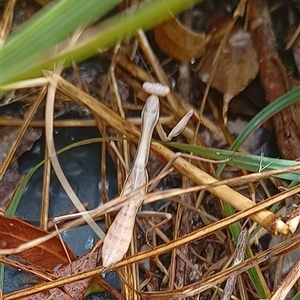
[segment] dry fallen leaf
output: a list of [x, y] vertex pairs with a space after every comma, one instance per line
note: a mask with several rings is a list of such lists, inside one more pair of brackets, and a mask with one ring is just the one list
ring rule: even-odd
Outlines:
[[[2, 164], [10, 149], [17, 136], [20, 129], [21, 128], [15, 127], [13, 127], [7, 126], [0, 129], [0, 141], [1, 145], [0, 158], [0, 164]], [[42, 131], [41, 129], [37, 128], [33, 128], [29, 127], [26, 131], [14, 155], [12, 162], [16, 160], [19, 157], [26, 151], [31, 149], [34, 142], [41, 137]]]
[[19, 172], [17, 162], [16, 162], [10, 166], [5, 173], [1, 181], [0, 182], [0, 214], [5, 212], [17, 187], [18, 187], [23, 177]]
[[[67, 284], [61, 289], [55, 288], [48, 291], [39, 293], [25, 297], [20, 299], [27, 300], [41, 300], [45, 299], [60, 300], [69, 300], [70, 296], [75, 300], [79, 300], [83, 299], [84, 294], [88, 287], [91, 280], [91, 278], [80, 280], [73, 283]], [[62, 267], [53, 273], [59, 278], [64, 278], [68, 276], [88, 271], [96, 267], [97, 263], [98, 255], [98, 251], [93, 251], [91, 254], [89, 253], [74, 261], [70, 264]]]
[[[25, 251], [13, 255], [35, 266], [48, 270], [53, 270], [56, 266], [68, 264], [68, 260], [64, 249], [59, 238], [55, 237], [37, 246]], [[39, 237], [47, 235], [48, 233], [16, 218], [10, 218], [0, 215], [0, 248], [3, 249], [13, 248], [17, 247], [23, 243], [30, 241]], [[71, 260], [75, 260], [77, 258], [67, 246], [68, 252]]]
[[166, 54], [171, 57], [180, 61], [187, 61], [193, 58], [197, 58], [203, 55], [205, 51], [205, 35], [189, 29], [181, 24], [176, 18], [173, 18], [157, 26], [154, 30], [154, 34], [155, 40], [160, 49]]
[[[256, 53], [252, 46], [250, 34], [242, 29], [237, 29], [231, 34], [223, 52], [221, 53], [217, 64], [216, 71], [212, 80], [211, 86], [223, 94], [223, 115], [224, 121], [226, 124], [228, 105], [230, 100], [244, 89], [256, 76], [258, 72], [258, 65]], [[207, 83], [209, 79], [214, 65], [214, 61], [216, 57], [219, 47], [213, 47], [204, 58], [198, 74], [200, 78], [203, 82]]]

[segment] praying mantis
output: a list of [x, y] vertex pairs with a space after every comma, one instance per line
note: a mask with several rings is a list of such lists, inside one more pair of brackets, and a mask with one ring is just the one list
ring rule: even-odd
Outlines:
[[[132, 234], [134, 227], [135, 217], [143, 201], [144, 197], [147, 192], [148, 175], [146, 166], [148, 161], [151, 140], [154, 129], [159, 123], [159, 100], [158, 96], [166, 96], [170, 91], [168, 87], [157, 83], [154, 84], [147, 82], [143, 85], [144, 90], [151, 94], [147, 99], [141, 115], [142, 119], [141, 134], [137, 150], [137, 154], [134, 161], [133, 166], [129, 172], [125, 181], [124, 186], [120, 195], [125, 196], [133, 192], [139, 190], [127, 202], [120, 210], [110, 227], [104, 239], [102, 251], [102, 257], [103, 267], [107, 268], [121, 260], [128, 250], [132, 238]], [[158, 132], [161, 138], [167, 141], [180, 134], [193, 114], [193, 110], [190, 110], [173, 129], [167, 137], [160, 129]]]
[[[161, 84], [144, 83], [143, 88], [147, 93], [152, 93], [146, 100], [142, 113], [142, 120], [141, 133], [136, 156], [132, 167], [127, 176], [120, 196], [128, 196], [126, 203], [121, 209], [110, 227], [103, 241], [102, 254], [102, 265], [105, 270], [121, 260], [126, 253], [129, 247], [132, 238], [136, 214], [142, 204], [148, 189], [148, 175], [146, 167], [148, 160], [152, 135], [155, 127], [161, 139], [167, 141], [180, 134], [183, 130], [194, 113], [192, 109], [183, 117], [173, 129], [167, 137], [159, 121], [159, 100], [158, 96], [166, 96], [170, 90], [167, 86]], [[165, 171], [174, 161], [177, 157], [182, 156], [190, 157], [204, 161], [214, 163], [224, 163], [231, 158], [220, 161], [216, 161], [204, 158], [198, 158], [188, 154], [176, 153], [173, 158], [161, 172]], [[60, 220], [73, 218], [79, 215], [90, 212], [80, 213], [56, 218], [55, 222]], [[154, 188], [152, 184], [151, 189]]]

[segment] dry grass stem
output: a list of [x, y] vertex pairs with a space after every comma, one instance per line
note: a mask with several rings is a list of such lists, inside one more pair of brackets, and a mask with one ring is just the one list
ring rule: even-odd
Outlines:
[[[0, 126], [17, 126], [18, 133], [0, 167], [0, 181], [8, 169], [28, 127], [40, 127], [45, 129], [45, 143], [42, 200], [39, 222], [42, 229], [48, 230], [43, 237], [21, 240], [15, 247], [0, 249], [0, 263], [36, 277], [40, 281], [29, 288], [3, 295], [0, 286], [0, 299], [7, 300], [19, 299], [42, 292], [49, 297], [51, 289], [58, 288], [70, 298], [65, 285], [94, 277], [95, 281], [116, 299], [202, 299], [206, 290], [221, 300], [256, 298], [257, 294], [265, 294], [267, 299], [278, 300], [285, 298], [295, 284], [300, 282], [300, 259], [281, 282], [284, 255], [300, 247], [300, 234], [293, 234], [299, 225], [300, 219], [298, 207], [292, 213], [288, 211], [289, 202], [288, 198], [300, 193], [300, 185], [278, 193], [280, 184], [286, 186], [287, 182], [275, 176], [286, 173], [300, 173], [300, 163], [281, 169], [264, 171], [289, 162], [281, 160], [277, 163], [263, 167], [265, 159], [261, 160], [258, 173], [247, 174], [247, 171], [228, 166], [224, 178], [236, 173], [245, 175], [220, 181], [215, 178], [216, 168], [208, 158], [198, 163], [194, 157], [185, 157], [169, 149], [173, 145], [155, 141], [150, 136], [156, 127], [156, 136], [161, 137], [157, 122], [165, 125], [172, 134], [175, 125], [189, 110], [193, 109], [180, 139], [199, 146], [208, 145], [215, 148], [220, 140], [230, 145], [234, 144], [230, 126], [226, 127], [227, 116], [226, 93], [216, 88], [213, 81], [218, 75], [218, 63], [226, 60], [221, 57], [238, 25], [237, 19], [244, 17], [244, 28], [248, 26], [249, 16], [245, 16], [246, 4], [253, 5], [249, 0], [240, 0], [232, 16], [215, 33], [209, 32], [207, 22], [206, 51], [203, 55], [202, 66], [212, 50], [215, 54], [202, 80], [199, 70], [191, 70], [200, 57], [180, 64], [184, 71], [178, 76], [178, 62], [170, 57], [164, 61], [158, 59], [160, 51], [153, 51], [145, 33], [142, 29], [137, 30], [134, 45], [130, 42], [119, 43], [110, 51], [103, 47], [99, 48], [91, 67], [73, 62], [71, 68], [61, 75], [63, 62], [54, 67], [54, 71], [43, 71], [44, 77], [20, 81], [1, 87], [2, 91], [14, 91], [9, 94], [4, 93], [0, 108], [18, 101], [21, 107], [20, 111], [13, 111], [14, 117], [0, 116]], [[101, 142], [98, 167], [100, 176], [90, 195], [94, 198], [95, 190], [103, 204], [88, 212], [71, 186], [61, 167], [58, 154], [76, 147]], [[57, 266], [51, 271], [26, 264], [15, 255], [45, 242], [58, 235], [70, 261], [68, 275], [57, 275]], [[67, 62], [66, 51], [72, 49], [71, 55], [94, 39], [94, 33], [111, 22], [105, 22], [86, 29], [79, 28], [65, 40], [43, 52], [41, 59], [48, 57]], [[92, 251], [77, 260], [62, 240], [61, 233], [87, 223], [100, 239]], [[76, 207], [75, 211], [49, 221], [50, 191], [52, 186], [51, 177], [51, 167], [66, 193]], [[54, 127], [96, 127], [101, 138], [92, 138], [75, 143], [57, 152]], [[7, 0], [0, 25], [0, 48], [12, 30], [12, 24], [19, 24], [17, 0]], [[254, 254], [252, 244], [268, 233], [275, 235], [285, 235], [281, 243]], [[182, 188], [153, 191], [161, 179], [175, 170], [176, 185], [179, 172]], [[131, 118], [148, 107], [144, 103], [153, 96], [158, 99], [151, 107], [151, 111], [164, 116], [152, 119], [144, 117]], [[121, 293], [104, 280], [105, 274], [114, 270], [121, 280]], [[97, 255], [91, 268], [74, 272], [72, 260], [89, 262], [90, 257]], [[156, 211], [161, 202], [165, 202], [156, 215], [136, 217], [142, 203]], [[153, 88], [153, 83], [164, 85], [170, 91], [160, 94], [143, 88], [143, 83]], [[54, 112], [63, 117], [86, 115], [87, 109], [93, 119], [75, 119], [54, 120]], [[262, 273], [277, 267], [272, 283]], [[116, 182], [110, 183], [111, 159], [116, 169]], [[109, 200], [109, 185], [118, 189], [118, 197]], [[288, 43], [287, 48], [293, 45], [300, 30], [299, 25], [294, 35]], [[232, 166], [241, 158], [237, 153], [223, 162], [233, 159]], [[163, 170], [156, 178], [148, 181], [148, 174], [157, 174], [158, 168]], [[96, 223], [99, 219], [105, 223], [106, 235]], [[192, 11], [186, 14], [188, 26], [192, 27], [191, 18]], [[245, 92], [235, 99], [242, 103], [243, 97], [251, 99]], [[275, 214], [269, 210], [274, 204], [281, 205]], [[110, 143], [111, 139], [115, 141], [115, 148], [121, 153], [118, 157]], [[223, 92], [223, 115], [218, 107]], [[51, 0], [34, 0], [43, 6]], [[159, 50], [164, 51], [160, 46], [154, 31], [154, 38]], [[206, 127], [209, 132], [199, 132], [200, 125]], [[138, 147], [134, 146], [141, 136], [145, 137]], [[23, 181], [31, 185], [30, 177], [36, 169]], [[207, 106], [210, 111], [208, 117], [202, 114]], [[123, 6], [138, 6], [138, 0]], [[235, 209], [229, 216], [227, 204]], [[133, 169], [129, 168], [131, 158], [134, 158]], [[238, 243], [233, 242], [241, 229]], [[47, 94], [44, 113], [42, 102]], [[137, 46], [142, 52], [137, 63], [138, 50]], [[93, 128], [88, 134], [93, 137], [95, 133]], [[77, 140], [77, 132], [72, 136], [72, 140]], [[242, 147], [237, 150], [242, 153], [247, 153]], [[161, 162], [166, 165], [167, 171], [160, 166]], [[149, 147], [152, 155], [148, 163]], [[113, 43], [108, 39], [107, 49]], [[24, 106], [27, 112], [22, 120]], [[30, 1], [27, 8], [30, 15]], [[97, 95], [100, 101], [90, 95]], [[23, 162], [20, 158], [20, 172]], [[239, 275], [250, 270], [247, 274]]]
[[[169, 82], [167, 77], [164, 71], [155, 55], [152, 50], [152, 49], [149, 44], [145, 34], [142, 30], [139, 30], [138, 33], [137, 39], [141, 48], [150, 64], [152, 67], [157, 78], [159, 82], [160, 83], [166, 86], [169, 86]], [[179, 99], [175, 97], [173, 93], [169, 93], [166, 97], [167, 100], [169, 105], [174, 113], [176, 112], [176, 115], [180, 117], [184, 116], [186, 112], [181, 104], [178, 100]]]
[[49, 205], [50, 195], [50, 186], [51, 166], [51, 161], [47, 159], [49, 156], [47, 147], [45, 147], [44, 156], [46, 160], [44, 165], [43, 180], [42, 201], [41, 205], [40, 224], [40, 228], [47, 231], [48, 227]]
[[[295, 235], [290, 239], [260, 253], [236, 266], [231, 267], [205, 279], [187, 286], [174, 292], [170, 291], [165, 292], [139, 293], [142, 297], [154, 299], [170, 299], [173, 297], [180, 297], [182, 298], [191, 297], [200, 293], [201, 292], [213, 287], [219, 283], [222, 282], [235, 273], [239, 274], [246, 271], [253, 266], [261, 263], [275, 256], [282, 255], [299, 247], [300, 245], [300, 235]], [[86, 272], [73, 275], [67, 278], [59, 279], [53, 282], [49, 282], [37, 285], [34, 289], [32, 288], [9, 294], [4, 296], [2, 300], [12, 300], [27, 296], [36, 293], [77, 281], [78, 280], [96, 276], [103, 271], [103, 267], [99, 267]], [[118, 263], [116, 267], [125, 266], [133, 258], [128, 258], [123, 261]], [[152, 251], [147, 251], [137, 255], [140, 259], [139, 260], [145, 259], [145, 257], [140, 258], [145, 253]]]
[[[250, 216], [284, 199], [289, 196], [293, 195], [296, 193], [300, 192], [300, 185], [288, 191], [284, 192], [249, 208], [236, 214], [216, 222], [206, 227], [197, 230], [165, 245], [160, 246], [151, 251], [144, 253], [134, 256], [133, 260], [126, 259], [120, 263], [114, 265], [114, 269], [120, 266], [125, 262], [125, 266], [128, 262], [132, 263], [149, 257], [167, 252], [175, 248], [206, 236], [213, 233], [218, 230], [225, 228], [225, 227]], [[82, 220], [78, 219], [69, 223], [68, 226], [51, 233], [48, 235], [23, 244], [16, 248], [8, 249], [0, 249], [0, 254], [5, 255], [17, 253], [25, 250], [40, 244], [63, 232], [64, 231], [78, 226], [82, 224]], [[203, 187], [195, 187], [183, 189], [173, 189], [152, 193], [145, 195], [144, 203], [149, 203], [157, 200], [177, 196], [186, 193], [198, 192]], [[88, 212], [92, 218], [96, 219], [99, 216], [103, 214], [122, 207], [122, 202], [128, 200], [136, 191], [127, 196], [118, 197], [102, 206], [98, 208]], [[144, 256], [145, 254], [150, 256]]]
[[7, 1], [3, 14], [2, 19], [0, 25], [0, 48], [2, 48], [9, 33], [10, 32], [13, 19], [14, 10], [17, 0], [11, 0]]
[[[54, 106], [56, 90], [56, 82], [54, 81], [48, 87], [47, 97], [46, 101], [45, 118], [45, 124], [46, 124], [45, 128], [46, 142], [51, 162], [56, 175], [64, 189], [67, 194], [79, 212], [86, 212], [86, 210], [79, 199], [69, 183], [60, 165], [57, 155], [54, 143], [53, 132], [53, 122]], [[82, 216], [89, 224], [89, 225], [99, 237], [99, 238], [103, 239], [105, 235], [100, 228], [90, 216], [87, 214]]]
[[289, 272], [288, 274], [278, 287], [275, 292], [270, 299], [271, 300], [278, 300], [285, 299], [285, 298], [292, 288], [295, 283], [299, 280], [300, 274], [300, 260], [297, 261], [297, 262]]
[[[48, 74], [48, 78], [50, 82], [54, 80], [57, 84], [57, 89], [66, 96], [78, 103], [85, 105], [92, 111], [97, 114], [111, 126], [115, 128], [124, 135], [130, 138], [135, 137], [139, 137], [139, 130], [135, 127], [124, 120], [120, 116], [113, 112], [105, 106], [79, 90], [71, 84], [55, 74]], [[255, 205], [252, 201], [233, 190], [227, 186], [219, 186], [215, 187], [209, 187], [208, 189], [211, 193], [240, 211], [253, 207]], [[173, 165], [181, 174], [186, 176], [199, 185], [216, 183], [217, 180], [182, 158], [178, 158]], [[256, 214], [251, 216], [251, 219], [261, 225], [261, 226], [270, 230], [274, 233], [282, 232], [287, 233], [289, 229], [283, 224], [279, 225], [275, 223], [273, 228], [269, 228], [276, 218], [274, 214], [266, 210], [262, 210]], [[170, 161], [175, 153], [157, 142], [152, 142], [150, 151], [160, 159], [166, 162]]]
[[56, 277], [48, 272], [47, 271], [38, 269], [33, 266], [27, 267], [22, 263], [16, 262], [15, 260], [8, 258], [4, 256], [0, 256], [0, 262], [8, 266], [15, 268], [24, 272], [28, 274], [30, 274], [37, 277], [38, 278], [45, 281], [51, 281], [56, 279]]

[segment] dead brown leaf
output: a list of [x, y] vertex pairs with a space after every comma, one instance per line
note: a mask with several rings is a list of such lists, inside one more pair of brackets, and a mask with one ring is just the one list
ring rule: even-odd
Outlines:
[[[248, 32], [240, 28], [238, 28], [231, 34], [223, 52], [220, 55], [217, 64], [215, 74], [212, 80], [211, 86], [223, 94], [223, 117], [226, 122], [227, 116], [228, 104], [232, 98], [245, 89], [248, 84], [255, 78], [258, 72], [258, 65], [256, 53], [252, 46], [251, 38]], [[219, 46], [212, 48], [204, 58], [198, 74], [200, 78], [203, 82], [207, 83], [211, 75], [212, 71], [219, 48]]]
[[154, 32], [155, 41], [159, 47], [163, 52], [171, 57], [180, 61], [187, 61], [193, 58], [197, 58], [203, 55], [205, 51], [205, 35], [191, 30], [188, 28], [183, 26], [176, 18], [173, 18], [155, 27]]
[[[67, 284], [62, 288], [64, 289], [55, 288], [48, 291], [39, 293], [25, 297], [20, 299], [27, 300], [41, 300], [45, 299], [60, 300], [69, 300], [71, 296], [75, 300], [79, 300], [83, 299], [83, 297], [90, 283], [91, 277], [86, 279], [80, 280], [73, 283]], [[55, 275], [59, 278], [63, 278], [72, 275], [88, 271], [96, 267], [97, 263], [98, 255], [98, 251], [93, 251], [91, 254], [89, 253], [72, 262], [72, 263], [62, 267], [56, 271], [55, 270]]]
[[[64, 265], [68, 263], [68, 260], [64, 249], [59, 238], [55, 237], [40, 245], [14, 255], [15, 256], [35, 266], [48, 270], [53, 270], [57, 266], [62, 264]], [[10, 218], [0, 215], [0, 249], [15, 248], [24, 243], [48, 234], [48, 233], [16, 218]], [[68, 252], [71, 260], [75, 260], [77, 258], [67, 246]]]

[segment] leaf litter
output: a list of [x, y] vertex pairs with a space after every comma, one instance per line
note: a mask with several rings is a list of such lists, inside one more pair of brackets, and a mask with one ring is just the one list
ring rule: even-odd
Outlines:
[[23, 178], [23, 177], [19, 172], [17, 163], [15, 162], [8, 168], [0, 182], [0, 214], [5, 212], [7, 209], [9, 205], [13, 195], [15, 191], [21, 182]]
[[[42, 292], [26, 297], [20, 299], [27, 300], [60, 299], [67, 300], [71, 299], [78, 300], [82, 299], [90, 283], [91, 278], [79, 280], [73, 283], [67, 284], [60, 288], [55, 288], [51, 289], [46, 292]], [[98, 251], [93, 251], [77, 259], [70, 264], [61, 267], [57, 270], [55, 270], [54, 275], [58, 278], [65, 278], [71, 275], [74, 275], [88, 271], [96, 267], [98, 259]]]
[[257, 56], [252, 44], [250, 34], [242, 28], [235, 27], [232, 33], [231, 33], [223, 51], [219, 55], [217, 63], [215, 59], [219, 50], [219, 45], [214, 45], [211, 48], [208, 42], [207, 49], [207, 54], [203, 57], [198, 75], [203, 82], [207, 83], [209, 80], [212, 67], [216, 64], [216, 70], [210, 85], [223, 94], [223, 108], [222, 115], [225, 123], [227, 123], [227, 115], [229, 103], [231, 99], [245, 89], [248, 84], [257, 76], [258, 70], [258, 65]]
[[[58, 265], [63, 265], [68, 263], [68, 258], [59, 238], [56, 237], [38, 246], [17, 254], [17, 257], [35, 266], [48, 270], [53, 270]], [[48, 234], [48, 233], [34, 226], [28, 224], [16, 218], [10, 218], [0, 215], [0, 248], [3, 249], [17, 247], [23, 243]], [[73, 261], [76, 258], [70, 249], [67, 248], [69, 256]]]
[[[242, 78], [240, 83], [239, 83], [235, 86], [239, 79], [236, 78], [236, 82], [232, 81], [229, 85], [222, 86], [222, 84], [218, 84], [212, 83], [212, 86], [216, 88], [218, 90], [223, 94], [224, 94], [224, 100], [228, 99], [230, 100], [233, 96], [233, 94], [237, 94], [240, 90], [244, 89], [246, 84], [249, 83], [246, 81], [252, 80], [255, 75], [251, 76], [250, 77], [248, 73], [247, 75], [246, 73], [245, 78]], [[216, 249], [212, 244], [217, 243], [214, 236], [213, 235], [206, 241], [208, 242], [207, 247], [202, 249], [198, 247], [199, 248], [195, 248], [202, 251], [201, 252], [196, 254], [202, 259], [199, 261], [203, 261], [206, 262], [202, 265], [207, 265], [214, 264], [216, 261], [216, 254], [215, 250], [212, 250], [210, 253], [209, 246], [212, 249]], [[221, 53], [220, 56], [224, 61], [225, 65], [223, 69], [221, 70], [225, 70], [224, 72], [219, 70], [216, 71], [217, 75], [225, 75], [222, 73], [226, 73], [226, 63], [227, 63], [227, 66], [232, 64], [233, 66], [235, 57], [238, 60], [239, 57], [243, 57], [243, 56], [247, 57], [247, 54], [240, 55], [238, 46], [237, 49], [233, 50], [232, 49], [228, 50], [225, 46], [225, 53], [226, 53], [226, 50], [231, 51], [231, 61], [229, 58], [229, 63], [228, 63], [226, 62], [227, 60], [225, 56], [221, 56], [226, 54], [223, 53]], [[59, 290], [50, 290], [48, 295], [50, 295], [55, 298], [56, 297], [67, 297], [63, 290], [63, 289]], [[183, 267], [182, 271], [178, 269], [178, 271], [171, 275], [173, 276], [178, 276], [179, 274], [184, 275], [187, 271], [183, 263]], [[64, 288], [72, 297], [73, 290], [72, 288], [68, 289], [66, 286]], [[191, 245], [185, 247], [187, 252], [190, 248], [194, 249], [196, 245], [192, 245], [192, 247], [188, 247]], [[186, 280], [181, 281], [183, 282], [176, 282], [181, 284], [183, 284], [181, 285], [187, 284]], [[181, 224], [180, 221], [181, 223], [180, 217], [176, 222], [177, 225]], [[172, 256], [172, 265], [174, 268], [174, 256]], [[228, 78], [233, 79], [234, 78], [234, 74], [229, 73], [232, 75]], [[44, 297], [44, 294], [40, 294], [36, 297]], [[226, 258], [225, 252], [227, 253], [227, 251], [226, 251], [221, 254]], [[184, 229], [188, 229], [190, 225], [186, 225]], [[201, 256], [205, 256], [206, 254], [206, 260], [202, 258], [201, 257]], [[223, 110], [223, 117], [225, 120], [224, 108]], [[125, 124], [124, 127], [124, 131], [126, 131], [127, 130]], [[82, 292], [81, 291], [77, 293], [81, 295], [82, 298]], [[191, 228], [196, 225], [193, 223], [191, 226]], [[77, 267], [74, 265], [72, 268], [76, 269]], [[192, 292], [188, 293], [191, 297], [192, 293]], [[33, 298], [36, 299], [45, 299], [43, 298]], [[128, 134], [129, 136], [130, 129], [129, 127]], [[222, 77], [225, 82], [227, 80]], [[201, 226], [201, 224], [196, 224], [198, 225], [196, 226]], [[64, 274], [61, 274], [62, 277], [64, 277]], [[190, 229], [186, 231], [188, 231], [186, 234], [188, 234], [188, 233]], [[232, 55], [232, 53], [236, 54], [237, 55]], [[208, 275], [206, 274], [205, 273], [204, 277]], [[211, 62], [213, 62], [213, 59], [211, 59]], [[201, 223], [201, 221], [198, 221], [198, 223]], [[255, 70], [256, 67], [252, 68]], [[178, 268], [179, 266], [181, 264], [178, 264]], [[174, 286], [174, 281], [172, 283]], [[211, 201], [209, 202], [214, 202], [215, 201]], [[156, 74], [158, 77], [160, 76]], [[227, 103], [225, 103], [225, 107]], [[85, 258], [83, 260], [87, 258], [85, 256]], [[80, 261], [81, 265], [82, 261]], [[161, 81], [160, 77], [159, 80]], [[211, 82], [214, 82], [214, 78], [213, 81]], [[188, 291], [188, 289], [185, 290]], [[230, 42], [230, 37], [229, 40]], [[209, 204], [212, 205], [211, 203]], [[189, 221], [191, 220], [186, 220]]]

